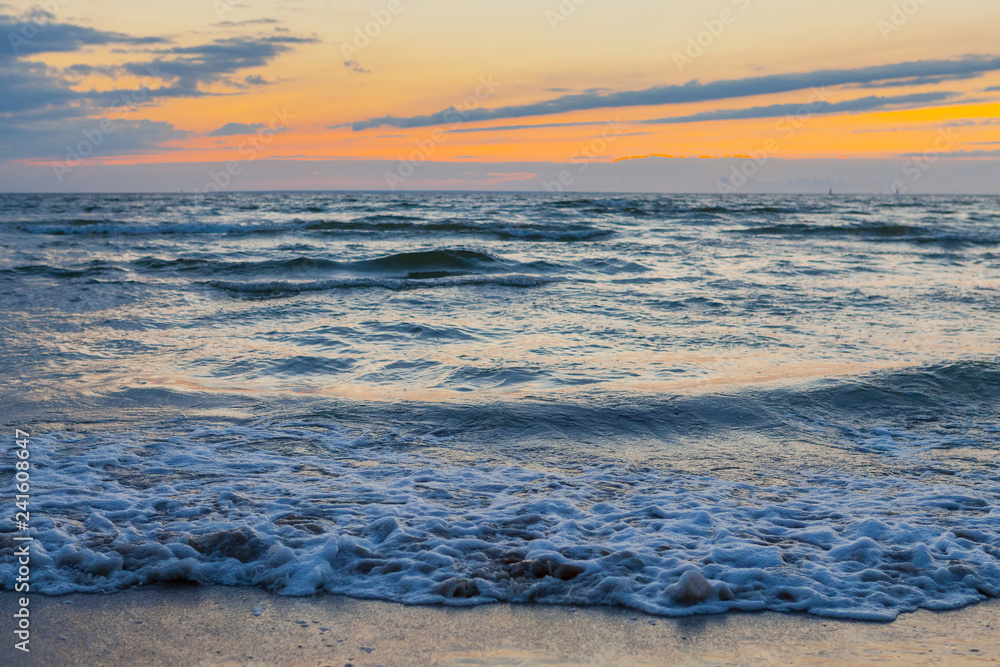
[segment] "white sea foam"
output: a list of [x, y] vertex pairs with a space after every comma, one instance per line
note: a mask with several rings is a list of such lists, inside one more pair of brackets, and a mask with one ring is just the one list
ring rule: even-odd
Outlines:
[[[386, 442], [356, 441], [317, 425], [281, 424], [270, 427], [205, 427], [190, 431], [88, 436], [57, 434], [33, 438], [33, 521], [36, 532], [31, 589], [54, 595], [77, 591], [113, 591], [140, 584], [172, 580], [264, 587], [292, 596], [322, 591], [412, 603], [474, 604], [495, 601], [620, 605], [666, 616], [742, 610], [804, 611], [831, 617], [886, 620], [908, 610], [956, 608], [1000, 593], [1000, 479], [984, 476], [971, 485], [932, 484], [897, 476], [804, 473], [784, 486], [763, 487], [659, 469], [589, 464], [558, 472], [485, 460], [459, 464], [418, 453], [418, 439], [407, 454]], [[10, 589], [15, 581], [11, 533], [0, 533], [0, 586]]]

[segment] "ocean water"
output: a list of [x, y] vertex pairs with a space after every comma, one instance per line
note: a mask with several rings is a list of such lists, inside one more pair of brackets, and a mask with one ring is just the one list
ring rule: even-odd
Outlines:
[[[3, 438], [0, 484], [12, 489], [14, 427], [31, 432], [32, 592], [111, 592], [168, 580], [259, 587], [294, 596], [327, 592], [404, 602], [470, 605], [501, 601], [571, 605], [618, 605], [669, 616], [742, 610], [802, 611], [829, 617], [884, 620], [915, 609], [952, 609], [1000, 594], [1000, 198], [960, 197], [611, 196], [494, 194], [237, 193], [221, 195], [0, 195], [0, 282]], [[15, 578], [13, 499], [0, 515], [0, 588], [13, 589]]]

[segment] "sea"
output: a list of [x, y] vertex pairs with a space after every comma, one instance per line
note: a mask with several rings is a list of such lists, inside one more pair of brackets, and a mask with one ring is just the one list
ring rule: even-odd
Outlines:
[[[291, 596], [334, 594], [412, 604], [476, 605], [496, 602], [617, 606], [664, 616], [767, 610], [881, 622], [918, 609], [950, 610], [1000, 596], [1000, 197], [986, 197], [279, 192], [275, 193], [0, 195], [0, 293], [1, 433], [0, 589], [13, 591], [20, 571], [15, 551], [30, 537], [32, 593], [116, 592], [165, 583], [253, 587]], [[16, 509], [14, 484], [27, 478], [29, 505]]]

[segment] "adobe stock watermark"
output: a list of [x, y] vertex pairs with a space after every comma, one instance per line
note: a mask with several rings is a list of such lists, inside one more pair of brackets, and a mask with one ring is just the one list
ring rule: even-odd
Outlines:
[[146, 101], [150, 88], [148, 84], [149, 79], [160, 79], [159, 64], [155, 63], [146, 70], [150, 74], [143, 79], [138, 90], [122, 91], [112, 109], [126, 108], [121, 118], [101, 118], [94, 127], [81, 131], [82, 139], [75, 144], [66, 146], [65, 160], [52, 164], [57, 180], [62, 183], [65, 177], [78, 167], [102, 145], [107, 137], [113, 134], [125, 123], [138, 104]]
[[562, 0], [555, 10], [550, 9], [545, 11], [545, 16], [552, 31], [556, 31], [561, 24], [564, 23], [577, 12], [580, 7], [587, 3], [587, 0]]
[[562, 170], [554, 181], [543, 182], [544, 189], [551, 193], [562, 193], [576, 182], [577, 175], [582, 174], [587, 170], [592, 163], [599, 159], [613, 142], [624, 133], [625, 124], [617, 118], [607, 122], [600, 135], [596, 137], [589, 142], [580, 146], [570, 158], [570, 162], [577, 166], [577, 174], [568, 169]]
[[718, 191], [723, 194], [734, 193], [747, 184], [770, 159], [774, 157], [782, 150], [784, 142], [790, 141], [805, 124], [811, 118], [817, 113], [819, 107], [829, 101], [825, 88], [812, 88], [808, 101], [798, 108], [795, 113], [786, 115], [776, 124], [775, 129], [781, 136], [767, 138], [761, 147], [754, 151], [740, 165], [734, 165], [730, 176], [721, 178], [717, 184]]
[[390, 0], [383, 9], [371, 11], [372, 20], [361, 26], [356, 26], [352, 42], [342, 42], [340, 46], [346, 63], [356, 62], [356, 57], [365, 49], [390, 25], [395, 17], [402, 13], [404, 7], [401, 0]]
[[288, 121], [297, 117], [287, 112], [287, 107], [280, 110], [274, 108], [272, 117], [265, 127], [260, 129], [248, 139], [240, 143], [237, 150], [243, 159], [229, 161], [223, 170], [209, 172], [209, 177], [202, 188], [195, 188], [192, 192], [199, 193], [219, 192], [229, 187], [232, 183], [234, 178], [242, 173], [244, 163], [256, 160], [274, 140], [277, 132], [287, 130], [290, 126]]
[[26, 653], [30, 652], [31, 629], [30, 592], [32, 565], [31, 551], [29, 547], [34, 538], [30, 533], [31, 527], [30, 507], [31, 503], [31, 476], [32, 470], [30, 444], [30, 434], [26, 431], [16, 428], [14, 435], [14, 446], [12, 454], [15, 459], [14, 467], [15, 471], [14, 478], [15, 501], [13, 509], [13, 518], [16, 531], [10, 538], [16, 547], [12, 550], [17, 564], [14, 591], [24, 596], [17, 599], [17, 610], [13, 615], [15, 626], [13, 633], [17, 640], [14, 644], [15, 649]]
[[878, 19], [877, 26], [882, 35], [884, 40], [888, 41], [893, 34], [900, 31], [930, 0], [905, 0], [901, 3], [897, 4], [893, 4], [891, 13], [887, 19]]
[[19, 54], [21, 47], [33, 40], [44, 27], [48, 21], [55, 17], [56, 13], [63, 6], [69, 3], [73, 0], [45, 0], [37, 5], [17, 31], [9, 31], [7, 37], [13, 54]]
[[246, 7], [249, 5], [243, 0], [213, 0], [213, 8], [215, 11], [219, 20], [221, 21], [225, 20], [226, 14], [233, 11], [239, 7]]
[[901, 168], [902, 173], [905, 178], [896, 179], [883, 194], [890, 195], [906, 194], [907, 184], [913, 185], [917, 183], [924, 177], [943, 155], [948, 153], [955, 144], [959, 141], [960, 137], [955, 131], [954, 126], [940, 128], [933, 143], [923, 151], [904, 163]]
[[468, 96], [459, 106], [453, 106], [443, 113], [443, 121], [452, 125], [446, 128], [436, 127], [426, 139], [415, 141], [416, 147], [408, 156], [398, 158], [399, 162], [395, 171], [384, 171], [384, 178], [389, 189], [393, 191], [415, 174], [418, 168], [432, 157], [440, 145], [446, 141], [448, 132], [459, 128], [467, 121], [470, 112], [481, 108], [483, 103], [491, 97], [501, 84], [495, 81], [492, 74], [479, 77], [479, 82], [473, 94]]
[[730, 0], [738, 11], [727, 8], [722, 10], [717, 18], [704, 20], [702, 23], [705, 29], [687, 38], [687, 45], [683, 52], [674, 50], [673, 60], [679, 72], [683, 72], [685, 67], [692, 64], [714, 45], [719, 38], [725, 33], [727, 28], [736, 23], [740, 14], [750, 8], [752, 0]]

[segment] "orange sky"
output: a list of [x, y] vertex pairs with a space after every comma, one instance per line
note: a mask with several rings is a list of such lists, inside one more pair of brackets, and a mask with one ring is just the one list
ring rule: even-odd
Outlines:
[[[92, 150], [87, 164], [198, 163], [250, 159], [409, 160], [491, 162], [610, 162], [619, 157], [654, 154], [718, 157], [761, 153], [789, 159], [894, 158], [941, 148], [940, 131], [951, 127], [944, 153], [990, 160], [1000, 148], [1000, 65], [938, 77], [932, 67], [922, 74], [821, 87], [824, 108], [809, 108], [790, 124], [788, 113], [754, 113], [753, 109], [800, 109], [817, 98], [814, 85], [753, 94], [755, 82], [771, 76], [808, 75], [827, 70], [850, 72], [929, 61], [948, 63], [999, 58], [1000, 5], [993, 0], [909, 1], [907, 14], [897, 2], [802, 3], [789, 0], [723, 0], [662, 3], [651, 0], [565, 0], [468, 3], [457, 0], [284, 1], [244, 3], [233, 0], [180, 0], [170, 5], [107, 1], [63, 0], [48, 17], [32, 16], [30, 3], [12, 3], [6, 10], [7, 32], [34, 24], [38, 35], [0, 69], [47, 67], [52, 81], [85, 98], [99, 91], [150, 88], [153, 94], [125, 113], [88, 102], [68, 103], [65, 140], [17, 144], [17, 130], [29, 137], [47, 134], [39, 111], [9, 111], [0, 117], [11, 139], [0, 158], [36, 165], [63, 161], [76, 136], [106, 117], [130, 126], [131, 135]], [[687, 84], [702, 85], [742, 81], [749, 93], [659, 104], [579, 104], [579, 108], [407, 127], [382, 126], [356, 130], [350, 124], [383, 117], [409, 118], [469, 105], [495, 110], [550, 103], [570, 94], [591, 98]], [[104, 36], [65, 50], [44, 47], [44, 40], [69, 26], [103, 32]], [[164, 62], [167, 74], [140, 77], [138, 65]], [[178, 63], [192, 73], [187, 84], [171, 73]], [[217, 55], [218, 48], [238, 46], [246, 53]], [[703, 115], [722, 112], [741, 117], [713, 120]], [[230, 123], [240, 124], [244, 133], [222, 131]], [[257, 130], [269, 125], [282, 129], [274, 134]], [[484, 79], [494, 84], [483, 94]]]

